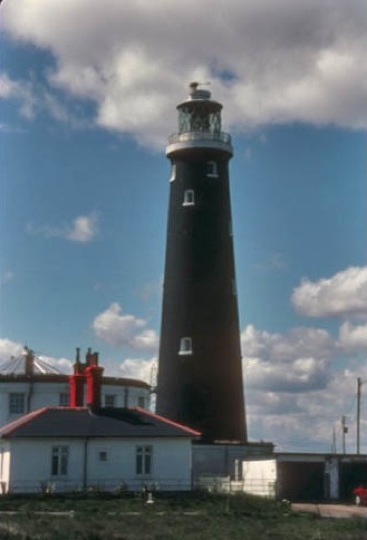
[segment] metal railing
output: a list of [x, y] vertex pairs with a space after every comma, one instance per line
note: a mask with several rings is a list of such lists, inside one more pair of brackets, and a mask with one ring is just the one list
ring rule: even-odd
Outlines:
[[168, 144], [173, 144], [181, 142], [200, 141], [208, 141], [219, 142], [230, 145], [231, 143], [231, 138], [230, 134], [223, 132], [196, 131], [195, 131], [189, 131], [191, 132], [177, 133], [172, 134], [168, 138]]

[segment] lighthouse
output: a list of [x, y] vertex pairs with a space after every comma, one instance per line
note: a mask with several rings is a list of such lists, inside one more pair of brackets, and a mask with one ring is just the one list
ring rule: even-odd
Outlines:
[[233, 153], [230, 134], [221, 131], [221, 104], [211, 98], [211, 93], [196, 83], [191, 83], [189, 97], [178, 106], [178, 132], [169, 137], [165, 155], [171, 161], [169, 206], [164, 281], [156, 411], [162, 415], [201, 431], [203, 441], [247, 441], [241, 359], [239, 321], [234, 258], [228, 165]]

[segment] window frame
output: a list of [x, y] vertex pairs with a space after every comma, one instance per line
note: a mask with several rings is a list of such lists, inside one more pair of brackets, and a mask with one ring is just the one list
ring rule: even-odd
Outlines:
[[9, 407], [9, 415], [25, 414], [26, 410], [26, 404], [25, 393], [23, 392], [10, 392], [9, 395], [8, 405]]
[[[114, 394], [105, 394], [104, 397], [104, 406], [106, 407], [115, 408], [116, 406], [116, 395]], [[109, 405], [108, 400], [111, 400], [112, 404], [110, 404]]]
[[190, 206], [194, 206], [195, 204], [195, 193], [193, 189], [185, 189], [183, 195], [183, 201], [182, 206], [186, 206], [184, 207]]
[[135, 447], [135, 474], [140, 477], [145, 476], [150, 476], [153, 471], [153, 445], [139, 445]]
[[191, 355], [193, 354], [192, 339], [190, 336], [185, 336], [180, 339], [180, 345], [178, 354], [181, 356]]
[[219, 177], [218, 168], [218, 163], [215, 161], [213, 160], [206, 162], [207, 168], [206, 176], [210, 178], [217, 178]]
[[98, 458], [98, 463], [106, 463], [109, 461], [108, 456], [108, 451], [105, 449], [99, 449], [98, 452], [97, 456]]
[[64, 477], [64, 478], [68, 476], [69, 458], [69, 445], [54, 445], [51, 449], [51, 477]]

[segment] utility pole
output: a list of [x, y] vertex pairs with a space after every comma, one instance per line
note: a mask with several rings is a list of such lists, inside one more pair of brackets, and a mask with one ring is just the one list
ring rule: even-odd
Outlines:
[[342, 435], [342, 452], [344, 456], [346, 453], [346, 433], [348, 433], [348, 428], [346, 425], [346, 418], [343, 414], [341, 421]]
[[356, 444], [357, 453], [359, 456], [360, 452], [360, 413], [361, 393], [362, 380], [359, 376], [357, 379], [357, 426], [356, 437], [357, 435]]

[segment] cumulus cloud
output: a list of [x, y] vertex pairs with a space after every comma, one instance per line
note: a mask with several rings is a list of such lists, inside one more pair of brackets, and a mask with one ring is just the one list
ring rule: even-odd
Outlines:
[[133, 378], [147, 382], [149, 384], [153, 384], [154, 386], [155, 381], [154, 381], [156, 372], [157, 360], [158, 358], [154, 357], [148, 360], [138, 359], [124, 359], [122, 363], [119, 366], [119, 375], [128, 378]]
[[304, 358], [316, 356], [320, 358], [329, 358], [335, 349], [334, 340], [325, 329], [301, 327], [293, 328], [287, 334], [274, 333], [270, 333], [266, 331], [257, 330], [253, 325], [247, 325], [241, 334], [241, 341], [243, 356], [248, 357], [259, 356], [266, 360], [271, 360], [272, 362], [283, 361], [292, 361], [298, 358]]
[[0, 362], [3, 363], [9, 361], [11, 357], [15, 357], [19, 356], [23, 353], [24, 349], [24, 345], [5, 338], [0, 338]]
[[330, 278], [324, 278], [312, 283], [307, 279], [303, 280], [301, 284], [293, 290], [291, 301], [296, 310], [301, 314], [311, 317], [340, 316], [367, 314], [367, 267], [351, 267], [336, 274]]
[[[307, 377], [314, 376], [316, 372], [318, 381], [320, 376], [314, 369], [318, 360], [313, 359], [300, 362], [300, 379], [296, 380], [297, 371], [290, 367], [290, 373], [286, 369], [277, 371], [278, 379], [270, 372], [271, 380], [280, 384], [266, 387], [260, 379], [260, 385], [256, 387], [256, 382], [251, 371], [256, 365], [250, 366], [245, 375], [247, 406], [247, 419], [250, 436], [252, 440], [264, 439], [274, 442], [279, 450], [316, 451], [330, 451], [333, 443], [333, 432], [335, 429], [337, 448], [341, 451], [341, 417], [346, 416], [349, 432], [347, 436], [347, 451], [355, 452], [356, 428], [356, 399], [357, 377], [367, 380], [367, 368], [364, 362], [351, 368], [332, 371], [326, 368], [322, 385], [310, 384], [307, 389], [307, 383], [302, 386], [302, 371]], [[362, 422], [361, 448], [367, 449], [367, 436]], [[367, 406], [366, 395], [362, 395], [362, 411]], [[291, 380], [292, 385], [287, 387], [281, 378]], [[265, 371], [270, 368], [266, 361]], [[296, 393], [290, 390], [298, 387]], [[269, 377], [265, 372], [264, 377]], [[256, 375], [260, 377], [260, 371]]]
[[118, 303], [112, 303], [105, 311], [101, 313], [94, 319], [92, 327], [96, 335], [103, 341], [114, 347], [122, 347], [126, 346], [133, 349], [148, 350], [156, 350], [158, 346], [158, 337], [155, 331], [150, 329], [146, 328], [146, 321], [138, 318], [130, 314], [122, 314], [122, 309]]
[[283, 363], [276, 363], [269, 361], [264, 361], [258, 358], [246, 359], [245, 366], [245, 381], [248, 386], [254, 389], [261, 389], [266, 391], [295, 393], [324, 388], [327, 380], [326, 364], [325, 360], [311, 357], [309, 358], [298, 358], [286, 365]]
[[0, 75], [0, 98], [5, 99], [10, 99], [18, 101], [20, 104], [20, 112], [21, 116], [27, 119], [31, 119], [35, 117], [39, 101], [35, 93], [33, 92], [31, 83], [27, 81], [23, 82], [13, 80], [5, 73]]
[[31, 223], [27, 224], [26, 230], [29, 234], [33, 234], [45, 236], [47, 238], [57, 237], [80, 243], [87, 243], [94, 240], [98, 233], [98, 215], [94, 213], [87, 215], [81, 215], [76, 217], [71, 224], [59, 227], [52, 227], [48, 225], [41, 226], [37, 226]]
[[347, 3], [343, 0], [296, 2], [292, 0], [279, 0], [275, 3], [264, 0], [195, 1], [175, 2], [141, 0], [129, 3], [112, 0], [94, 6], [92, 11], [87, 1], [59, 2], [20, 0], [6, 3], [3, 10], [3, 28], [12, 39], [30, 42], [51, 52], [56, 60], [47, 75], [50, 89], [56, 88], [82, 99], [93, 100], [96, 106], [95, 122], [101, 126], [130, 133], [141, 143], [154, 144], [172, 130], [172, 110], [178, 97], [183, 96], [183, 86], [192, 80], [212, 81], [215, 97], [225, 103], [227, 124], [240, 130], [269, 123], [300, 121], [322, 124], [333, 123], [343, 126], [358, 128], [367, 126], [365, 98], [367, 88], [366, 65], [364, 61], [366, 14], [362, 1]]
[[339, 343], [341, 347], [347, 351], [362, 350], [367, 351], [367, 322], [363, 325], [352, 325], [350, 322], [346, 321], [341, 326], [339, 330]]

